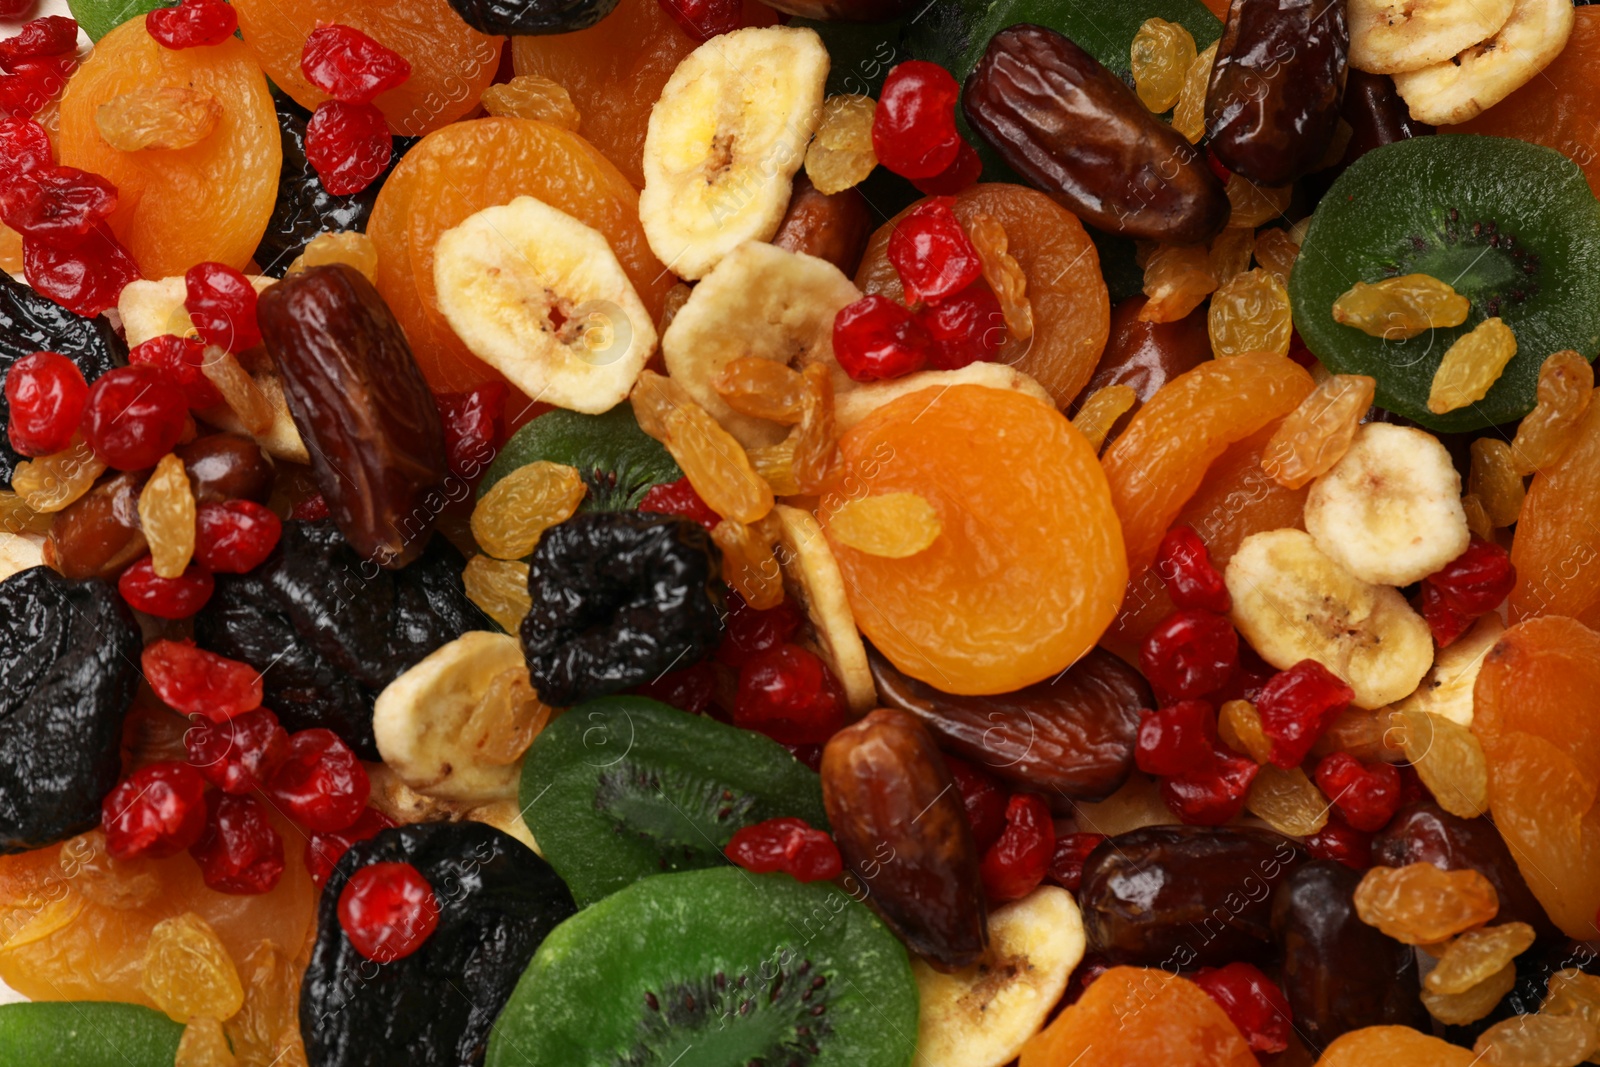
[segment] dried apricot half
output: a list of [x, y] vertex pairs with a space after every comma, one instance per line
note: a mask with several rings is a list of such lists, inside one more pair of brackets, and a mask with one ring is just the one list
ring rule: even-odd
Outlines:
[[1600, 568], [1595, 565], [1600, 556], [1600, 404], [1590, 402], [1567, 450], [1556, 462], [1536, 471], [1519, 512], [1511, 556], [1518, 580], [1508, 601], [1509, 615], [1514, 621], [1548, 614], [1578, 618], [1593, 626], [1600, 626]]

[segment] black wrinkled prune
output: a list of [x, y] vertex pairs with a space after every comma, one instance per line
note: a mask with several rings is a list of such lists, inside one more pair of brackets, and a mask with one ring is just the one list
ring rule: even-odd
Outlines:
[[41, 565], [18, 573], [0, 583], [0, 853], [41, 847], [92, 827], [100, 821], [102, 798], [114, 787], [120, 772], [120, 746], [123, 718], [137, 687], [141, 634], [133, 616], [112, 585], [99, 581], [72, 581]]
[[[414, 824], [390, 829], [351, 847], [339, 861], [320, 899], [316, 944], [300, 988], [299, 1023], [310, 1067], [355, 1067], [370, 1064], [407, 1064], [413, 1067], [468, 1067], [482, 1063], [491, 1027], [538, 947], [551, 930], [577, 911], [568, 888], [541, 857], [502, 831], [478, 822]], [[355, 869], [379, 862], [410, 862], [428, 879], [440, 906], [438, 927], [414, 954], [379, 965], [360, 955], [343, 932], [336, 913], [341, 892]]]
[[449, 0], [450, 5], [467, 24], [480, 32], [491, 35], [546, 35], [567, 33], [585, 29], [599, 22], [613, 11], [619, 0]]
[[364, 759], [379, 759], [372, 728], [372, 706], [378, 694], [388, 683], [434, 650], [471, 629], [489, 629], [490, 624], [467, 598], [460, 577], [466, 561], [444, 538], [434, 537], [418, 560], [399, 570], [384, 570], [356, 555], [331, 520], [285, 522], [279, 545], [262, 565], [245, 575], [217, 575], [215, 593], [195, 619], [195, 637], [201, 647], [243, 661], [263, 672], [265, 702], [291, 731], [319, 726], [333, 730]]
[[697, 662], [713, 649], [722, 630], [723, 602], [720, 583], [720, 554], [703, 528], [677, 516], [620, 512], [579, 513], [544, 534], [530, 559], [529, 589], [533, 605], [519, 631], [534, 688], [546, 704], [568, 706], [618, 692]]
[[[104, 316], [89, 319], [73, 314], [0, 270], [0, 380], [20, 358], [41, 350], [55, 351], [71, 359], [91, 383], [111, 368], [126, 365], [127, 347]], [[5, 431], [9, 421], [9, 405], [0, 392], [0, 485], [8, 489], [16, 466], [24, 458], [12, 449]]]

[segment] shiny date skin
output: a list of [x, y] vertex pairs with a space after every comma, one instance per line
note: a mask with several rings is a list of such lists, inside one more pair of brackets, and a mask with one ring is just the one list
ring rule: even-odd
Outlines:
[[1120, 302], [1113, 308], [1108, 341], [1094, 374], [1070, 407], [1074, 412], [1099, 389], [1116, 384], [1126, 385], [1133, 389], [1136, 397], [1134, 406], [1113, 424], [1107, 439], [1113, 439], [1122, 432], [1143, 403], [1168, 382], [1212, 357], [1205, 309], [1201, 308], [1171, 324], [1140, 321], [1139, 314], [1148, 302], [1146, 297], [1136, 296]]
[[1346, 77], [1349, 39], [1344, 0], [1232, 0], [1208, 88], [1205, 114], [1209, 148], [1224, 166], [1256, 182], [1271, 186], [1286, 185], [1314, 168], [1325, 154], [1339, 118]]
[[856, 187], [831, 195], [820, 193], [803, 172], [796, 175], [788, 209], [771, 243], [781, 248], [827, 260], [847, 276], [853, 278], [863, 256], [874, 226], [874, 219], [865, 198]]
[[265, 504], [271, 494], [276, 472], [272, 462], [253, 439], [230, 433], [215, 433], [177, 447], [174, 451], [184, 463], [189, 476], [197, 504], [244, 500]]
[[868, 657], [881, 702], [914, 714], [945, 749], [977, 764], [986, 772], [1013, 785], [1081, 800], [1103, 799], [1121, 786], [1130, 772], [1141, 713], [1156, 706], [1149, 687], [1136, 671], [1105, 650], [1094, 649], [1059, 678], [1003, 695], [959, 696], [943, 693], [898, 671], [873, 648]]
[[43, 547], [43, 561], [69, 579], [110, 578], [147, 551], [137, 510], [139, 496], [149, 472], [126, 472], [101, 481], [54, 517]]
[[1092, 225], [1107, 232], [1174, 243], [1194, 244], [1208, 241], [1225, 227], [1230, 208], [1222, 184], [1187, 140], [1151, 114], [1130, 88], [1070, 39], [1048, 28], [1023, 24], [996, 33], [964, 86], [963, 107], [969, 122], [1012, 168]]
[[1265, 962], [1276, 952], [1271, 919], [1273, 889], [1305, 861], [1305, 853], [1290, 839], [1268, 830], [1243, 827], [1150, 826], [1119, 835], [1101, 843], [1085, 861], [1079, 897], [1090, 952], [1099, 953], [1115, 963], [1161, 967], [1174, 971], [1237, 961]]
[[435, 404], [398, 322], [371, 283], [355, 269], [338, 264], [314, 267], [277, 283], [262, 294], [257, 311], [263, 338], [282, 375], [291, 414], [310, 451], [315, 479], [341, 532], [357, 554], [386, 568], [400, 568], [422, 553], [444, 501], [446, 466], [443, 430]]
[[1350, 69], [1342, 107], [1342, 115], [1352, 128], [1352, 137], [1340, 165], [1346, 166], [1375, 148], [1409, 138], [1434, 134], [1434, 127], [1412, 120], [1408, 108], [1398, 94], [1390, 76]]
[[834, 735], [823, 752], [821, 774], [824, 805], [846, 868], [845, 888], [873, 908], [910, 948], [940, 970], [956, 970], [979, 961], [987, 946], [987, 919], [979, 865], [962, 798], [930, 733], [907, 711], [881, 708]]

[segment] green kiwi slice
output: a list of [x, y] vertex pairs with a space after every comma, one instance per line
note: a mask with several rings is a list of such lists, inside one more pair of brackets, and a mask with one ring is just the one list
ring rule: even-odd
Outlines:
[[810, 1067], [908, 1067], [914, 1060], [920, 1003], [905, 949], [864, 906], [830, 883], [801, 884], [785, 875], [760, 875], [726, 868], [649, 877], [568, 919], [545, 939], [494, 1026], [485, 1067], [576, 1067], [580, 1065], [740, 1067], [749, 1064]]
[[[1516, 420], [1533, 408], [1539, 368], [1551, 353], [1572, 348], [1592, 361], [1600, 350], [1600, 206], [1578, 166], [1551, 149], [1514, 139], [1448, 134], [1402, 141], [1368, 152], [1335, 181], [1316, 209], [1290, 280], [1294, 324], [1311, 351], [1333, 372], [1370, 375], [1377, 380], [1377, 405], [1439, 432], [1471, 431]], [[1388, 341], [1334, 321], [1331, 307], [1356, 281], [1371, 282], [1419, 272], [1449, 283], [1472, 303], [1468, 318], [1461, 326], [1430, 331], [1404, 341]], [[1426, 403], [1435, 371], [1453, 341], [1487, 319], [1498, 315], [1517, 337], [1518, 351], [1482, 401], [1443, 415], [1431, 414]]]
[[579, 511], [613, 511], [634, 510], [652, 485], [678, 480], [683, 474], [664, 447], [639, 428], [629, 404], [623, 403], [598, 416], [559, 409], [540, 415], [517, 431], [494, 459], [477, 489], [480, 497], [505, 475], [532, 462], [548, 461], [576, 467], [589, 489]]
[[525, 756], [520, 791], [524, 818], [549, 862], [567, 883], [581, 908], [651, 874], [726, 865], [722, 850], [739, 828], [775, 817], [799, 817], [814, 827], [827, 828], [819, 777], [780, 745], [766, 737], [640, 697], [613, 696], [575, 706], [541, 732]]
[[139, 1005], [104, 1002], [32, 1002], [0, 1005], [0, 1063], [10, 1067], [172, 1067], [185, 1026], [161, 1013]]

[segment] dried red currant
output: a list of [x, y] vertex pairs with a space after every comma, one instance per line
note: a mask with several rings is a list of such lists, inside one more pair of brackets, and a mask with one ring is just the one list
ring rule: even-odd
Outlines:
[[429, 883], [416, 867], [408, 863], [373, 863], [354, 872], [341, 893], [337, 909], [340, 926], [357, 952], [373, 962], [386, 963], [409, 956], [420, 948], [438, 926], [439, 904]]
[[988, 851], [1005, 829], [1008, 796], [995, 779], [984, 773], [965, 760], [945, 754], [944, 760], [956, 787], [960, 790], [976, 850], [980, 856]]
[[929, 365], [935, 369], [954, 370], [978, 361], [993, 361], [1006, 339], [1004, 316], [997, 299], [986, 286], [974, 285], [953, 296], [918, 312], [917, 318], [932, 340], [928, 359]]
[[17, 186], [22, 175], [53, 165], [53, 150], [47, 131], [38, 122], [26, 117], [14, 116], [0, 121], [0, 180], [5, 183], [5, 191], [0, 191], [0, 206]]
[[301, 69], [308, 81], [338, 101], [351, 104], [369, 104], [379, 95], [404, 83], [411, 76], [411, 65], [406, 59], [358, 29], [341, 24], [326, 24], [318, 27], [308, 36], [302, 52]]
[[1202, 609], [1224, 615], [1231, 610], [1232, 603], [1222, 575], [1211, 562], [1207, 547], [1192, 527], [1182, 524], [1169, 530], [1160, 543], [1154, 566], [1157, 573], [1164, 583], [1175, 606], [1181, 609]]
[[1211, 996], [1243, 1035], [1252, 1050], [1259, 1053], [1277, 1053], [1286, 1050], [1293, 1029], [1292, 1012], [1287, 999], [1279, 987], [1258, 968], [1246, 962], [1235, 962], [1219, 968], [1201, 968], [1191, 979]]
[[690, 38], [698, 43], [703, 43], [718, 35], [730, 32], [743, 26], [742, 0], [659, 0], [661, 7], [683, 30]]
[[1353, 828], [1335, 811], [1329, 813], [1329, 818], [1323, 829], [1305, 838], [1304, 845], [1311, 858], [1333, 860], [1355, 870], [1364, 870], [1371, 866], [1372, 836]]
[[199, 611], [210, 598], [214, 590], [214, 578], [207, 569], [196, 563], [191, 563], [180, 577], [173, 579], [162, 578], [155, 573], [150, 556], [146, 555], [124, 570], [118, 580], [118, 591], [130, 606], [148, 615], [173, 620], [189, 618]]
[[187, 761], [209, 782], [227, 794], [245, 794], [261, 788], [287, 755], [288, 735], [271, 711], [259, 708], [219, 722], [197, 718], [184, 737]]
[[991, 902], [997, 904], [1019, 899], [1032, 892], [1046, 876], [1054, 851], [1055, 838], [1053, 821], [1048, 806], [1042, 798], [1031, 794], [1016, 794], [1009, 800], [1006, 811], [1006, 827], [994, 844], [984, 853], [980, 868], [986, 895]]
[[716, 653], [716, 659], [738, 669], [754, 654], [768, 651], [789, 640], [798, 630], [803, 620], [802, 612], [792, 601], [786, 600], [772, 609], [760, 610], [749, 607], [737, 593], [729, 592], [727, 600], [728, 613], [724, 620], [726, 631]]
[[963, 139], [959, 144], [955, 158], [942, 172], [930, 178], [912, 180], [912, 185], [925, 195], [949, 196], [957, 194], [977, 182], [981, 175], [983, 166], [981, 159], [971, 145]]
[[277, 885], [285, 866], [283, 841], [270, 822], [266, 806], [255, 796], [212, 792], [207, 795], [204, 833], [189, 851], [200, 867], [205, 885], [220, 892], [239, 895], [254, 895], [268, 892]]
[[203, 409], [222, 403], [222, 396], [203, 372], [204, 344], [174, 335], [162, 335], [146, 341], [129, 350], [128, 360], [130, 365], [151, 367], [159, 372], [180, 389], [190, 409]]
[[97, 458], [116, 470], [131, 471], [151, 468], [178, 444], [188, 419], [188, 407], [182, 392], [161, 373], [147, 366], [131, 366], [110, 370], [90, 385], [80, 430]]
[[1140, 659], [1141, 670], [1160, 695], [1181, 700], [1193, 698], [1217, 691], [1229, 682], [1239, 661], [1239, 642], [1237, 633], [1227, 617], [1201, 609], [1187, 609], [1173, 612], [1153, 628], [1141, 648]]
[[370, 783], [365, 769], [350, 748], [329, 729], [316, 728], [297, 732], [290, 737], [288, 756], [268, 782], [266, 791], [291, 819], [314, 832], [333, 832], [349, 827], [360, 815], [370, 795]]
[[145, 25], [147, 33], [162, 46], [173, 50], [217, 45], [231, 37], [238, 28], [237, 16], [230, 5], [222, 0], [181, 0], [179, 6], [155, 9], [146, 15]]
[[954, 198], [936, 197], [915, 205], [896, 225], [888, 242], [886, 254], [901, 279], [908, 303], [939, 302], [965, 289], [982, 276], [982, 260], [953, 211]]
[[19, 18], [32, 8], [34, 0], [0, 0], [0, 18], [9, 19]]
[[43, 16], [30, 21], [15, 34], [0, 41], [0, 68], [10, 71], [19, 60], [43, 57], [71, 56], [76, 53], [78, 45], [78, 25], [74, 19], [64, 16]]
[[961, 89], [950, 72], [938, 64], [913, 59], [899, 64], [888, 73], [882, 88], [871, 131], [874, 150], [880, 162], [891, 171], [909, 179], [928, 179], [939, 175], [955, 161], [962, 142], [955, 124], [954, 109]]
[[846, 306], [837, 313], [833, 326], [833, 343], [836, 357], [841, 366], [853, 380], [863, 382], [904, 376], [922, 369], [929, 359], [932, 342], [926, 330], [908, 309], [879, 294], [871, 294]]
[[1089, 855], [1099, 844], [1107, 839], [1106, 835], [1089, 832], [1078, 832], [1058, 836], [1048, 872], [1051, 881], [1074, 893], [1080, 888], [1085, 861]]
[[349, 104], [338, 101], [328, 101], [318, 106], [306, 127], [305, 154], [327, 193], [336, 196], [352, 195], [365, 189], [381, 176], [391, 157], [393, 144], [387, 121], [380, 110], [370, 104]]
[[309, 834], [305, 847], [304, 861], [315, 885], [319, 888], [323, 887], [344, 853], [356, 842], [368, 840], [383, 830], [398, 825], [378, 809], [367, 807], [353, 824], [339, 831]]
[[37, 292], [77, 315], [92, 318], [115, 306], [124, 287], [141, 277], [137, 263], [103, 223], [94, 228], [76, 248], [64, 248], [52, 243], [25, 237], [23, 241], [23, 265], [25, 279]]
[[137, 769], [114, 788], [102, 801], [102, 818], [108, 852], [117, 859], [149, 858], [156, 859], [174, 855], [187, 849], [200, 838], [206, 822], [205, 779], [193, 768], [179, 762], [158, 762]]
[[1298, 766], [1332, 720], [1354, 698], [1353, 690], [1319, 663], [1309, 658], [1274, 676], [1260, 692], [1256, 704], [1264, 732], [1271, 742], [1271, 763], [1286, 769]]
[[1161, 780], [1160, 793], [1166, 805], [1183, 823], [1191, 825], [1221, 825], [1237, 817], [1242, 810], [1250, 786], [1260, 769], [1252, 759], [1219, 749], [1215, 761], [1208, 769]]
[[751, 655], [740, 670], [737, 697], [733, 717], [735, 725], [760, 732], [781, 742], [797, 744], [823, 743], [848, 722], [848, 711], [840, 685], [820, 658], [802, 647], [787, 643]]
[[88, 394], [88, 386], [80, 369], [72, 360], [55, 352], [35, 352], [17, 361], [5, 375], [4, 392], [10, 414], [7, 432], [12, 447], [24, 456], [44, 456], [65, 450], [71, 443], [81, 421]]
[[249, 572], [262, 563], [276, 546], [282, 532], [282, 521], [266, 506], [247, 500], [233, 500], [222, 503], [201, 503], [196, 512], [195, 559], [213, 572], [241, 574]]
[[1145, 713], [1141, 721], [1135, 751], [1135, 762], [1139, 769], [1149, 774], [1164, 776], [1182, 775], [1209, 768], [1213, 763], [1219, 747], [1216, 716], [1210, 703], [1198, 700], [1185, 700]]
[[146, 679], [162, 702], [183, 714], [200, 715], [214, 722], [220, 722], [260, 707], [263, 696], [262, 676], [250, 665], [195, 647], [193, 640], [160, 639], [146, 646], [141, 655], [141, 668]]
[[186, 294], [184, 305], [199, 335], [207, 345], [214, 345], [235, 353], [244, 351], [261, 343], [261, 332], [257, 322], [257, 294], [255, 288], [241, 272], [221, 263], [203, 262], [189, 269], [185, 275]]
[[500, 382], [485, 382], [464, 393], [434, 394], [444, 432], [447, 462], [450, 470], [460, 478], [471, 481], [483, 473], [494, 458], [503, 434], [505, 408], [508, 392], [506, 385]]
[[66, 55], [30, 57], [12, 60], [5, 64], [10, 73], [0, 75], [0, 109], [16, 117], [31, 118], [59, 96], [77, 64], [74, 57]]
[[639, 510], [645, 512], [680, 515], [697, 523], [709, 531], [721, 521], [721, 516], [710, 509], [689, 482], [686, 476], [670, 483], [660, 483], [653, 486], [646, 492], [639, 505]]
[[833, 839], [825, 832], [811, 828], [802, 818], [782, 817], [737, 829], [724, 852], [737, 866], [756, 873], [786, 872], [800, 882], [827, 881], [839, 876], [842, 869], [841, 855]]
[[1347, 753], [1337, 752], [1323, 758], [1315, 769], [1315, 780], [1318, 787], [1333, 803], [1352, 828], [1366, 832], [1377, 832], [1388, 823], [1399, 806], [1401, 790], [1400, 774], [1393, 766], [1381, 762], [1363, 763]]

